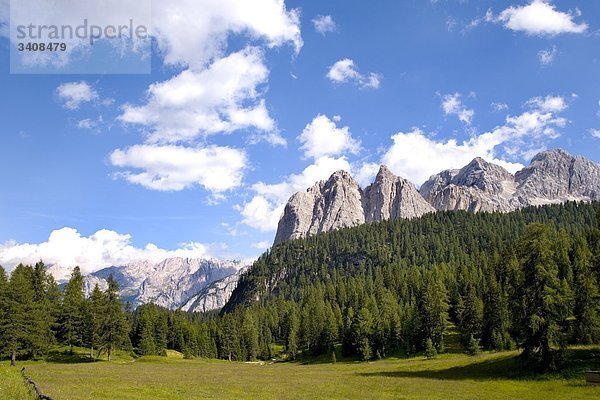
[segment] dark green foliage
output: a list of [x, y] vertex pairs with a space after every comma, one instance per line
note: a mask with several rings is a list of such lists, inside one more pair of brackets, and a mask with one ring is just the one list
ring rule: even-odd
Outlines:
[[534, 364], [546, 368], [554, 368], [556, 364], [553, 349], [562, 344], [564, 339], [566, 321], [569, 314], [569, 303], [568, 292], [559, 277], [559, 269], [556, 260], [560, 246], [555, 246], [552, 230], [546, 225], [535, 223], [529, 226], [525, 234], [517, 244], [517, 252], [524, 277], [522, 285], [517, 289], [523, 299], [520, 314], [519, 329], [523, 351], [523, 357]]
[[[263, 255], [242, 277], [223, 313], [188, 314], [151, 305], [140, 306], [135, 312], [119, 303], [117, 283], [110, 277], [108, 291], [102, 292], [97, 288], [85, 299], [77, 270], [61, 296], [55, 283], [39, 269], [21, 266], [14, 269], [9, 282], [0, 275], [0, 332], [4, 356], [35, 357], [56, 337], [60, 343], [86, 346], [111, 353], [117, 348], [134, 350], [139, 354], [163, 355], [166, 349], [179, 350], [186, 358], [203, 357], [242, 361], [277, 357], [279, 347], [289, 360], [304, 356], [336, 354], [334, 349], [341, 347], [341, 354], [365, 360], [401, 353], [412, 354], [422, 352], [430, 358], [443, 351], [447, 325], [455, 325], [466, 353], [475, 354], [481, 349], [502, 350], [520, 346], [527, 361], [547, 367], [561, 362], [559, 349], [567, 343], [598, 342], [598, 285], [600, 281], [600, 232], [596, 222], [597, 204], [571, 203], [527, 209], [507, 214], [440, 212], [412, 220], [384, 221], [279, 244]], [[47, 319], [29, 317], [46, 314]], [[42, 300], [34, 305], [33, 298]]]
[[126, 319], [122, 304], [118, 295], [119, 287], [116, 281], [111, 274], [108, 279], [108, 287], [105, 294], [105, 305], [104, 316], [105, 320], [100, 331], [101, 348], [107, 352], [108, 357], [108, 361], [110, 361], [114, 350], [119, 348], [126, 347], [129, 339], [128, 335], [130, 328]]
[[83, 288], [83, 279], [79, 267], [75, 267], [70, 279], [65, 287], [61, 315], [61, 336], [64, 342], [70, 346], [72, 352], [74, 346], [83, 344], [83, 338], [84, 328], [83, 324], [84, 314], [84, 302], [85, 298]]
[[575, 320], [574, 323], [574, 338], [577, 343], [587, 344], [592, 343], [598, 343], [600, 340], [600, 299], [597, 284], [592, 271], [592, 254], [584, 237], [578, 236], [573, 244], [572, 256], [574, 275], [574, 308], [573, 312]]

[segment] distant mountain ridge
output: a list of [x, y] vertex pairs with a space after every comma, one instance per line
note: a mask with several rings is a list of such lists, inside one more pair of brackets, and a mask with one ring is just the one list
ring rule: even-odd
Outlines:
[[[142, 304], [153, 303], [171, 309], [179, 309], [184, 307], [185, 311], [196, 312], [202, 312], [221, 307], [226, 303], [237, 282], [237, 277], [241, 271], [251, 264], [251, 261], [227, 260], [192, 258], [166, 258], [157, 264], [146, 260], [132, 262], [121, 266], [114, 266], [102, 269], [84, 277], [85, 292], [89, 294], [97, 283], [101, 289], [106, 289], [108, 277], [112, 274], [119, 284], [123, 301], [129, 301], [134, 308]], [[52, 274], [59, 283], [65, 283], [69, 278], [72, 269], [57, 265], [53, 265], [48, 268], [48, 273]], [[230, 277], [228, 284], [222, 287], [216, 284]], [[195, 301], [197, 306], [192, 305]]]
[[580, 156], [573, 156], [561, 149], [543, 151], [536, 155], [529, 165], [514, 175], [502, 167], [478, 157], [461, 169], [443, 171], [433, 176], [418, 189], [404, 178], [394, 175], [387, 167], [382, 165], [373, 183], [363, 190], [348, 172], [336, 171], [328, 180], [319, 182], [306, 191], [294, 194], [288, 202], [279, 223], [274, 243], [308, 236], [341, 228], [350, 227], [374, 221], [403, 218], [411, 219], [438, 210], [464, 210], [472, 212], [509, 212], [528, 206], [577, 201], [589, 201], [600, 200], [600, 165]]

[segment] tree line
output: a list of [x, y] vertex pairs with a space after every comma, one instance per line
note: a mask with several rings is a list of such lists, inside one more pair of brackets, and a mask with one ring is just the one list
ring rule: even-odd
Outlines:
[[445, 351], [444, 339], [450, 328], [458, 331], [464, 351], [473, 354], [485, 350], [522, 349], [523, 358], [536, 367], [550, 368], [560, 363], [561, 351], [570, 343], [600, 343], [600, 237], [598, 204], [569, 203], [562, 205], [535, 207], [507, 214], [489, 213], [438, 212], [415, 220], [384, 221], [279, 244], [265, 254], [244, 274], [226, 308], [220, 313], [192, 314], [168, 310], [148, 303], [132, 311], [118, 301], [118, 285], [111, 276], [106, 292], [97, 287], [85, 297], [82, 276], [77, 268], [62, 293], [42, 264], [15, 267], [8, 281], [3, 269], [0, 273], [0, 331], [3, 354], [10, 357], [41, 357], [52, 343], [88, 347], [93, 358], [95, 350], [109, 353], [119, 348], [143, 355], [161, 355], [168, 349], [180, 351], [184, 356], [247, 360], [332, 354], [338, 348], [342, 355], [367, 359], [422, 352], [429, 356]]

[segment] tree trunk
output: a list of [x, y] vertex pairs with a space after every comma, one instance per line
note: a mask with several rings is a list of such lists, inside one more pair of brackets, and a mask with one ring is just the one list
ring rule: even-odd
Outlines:
[[16, 351], [12, 350], [11, 355], [11, 361], [10, 365], [14, 367], [15, 365], [16, 367]]
[[93, 344], [90, 349], [90, 358], [93, 359], [94, 359], [94, 349]]
[[109, 346], [108, 349], [108, 361], [111, 361], [112, 347], [113, 346]]

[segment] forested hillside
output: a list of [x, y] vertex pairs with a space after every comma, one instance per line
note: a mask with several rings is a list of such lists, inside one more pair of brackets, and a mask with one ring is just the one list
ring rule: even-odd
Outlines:
[[561, 360], [560, 349], [571, 343], [599, 343], [600, 335], [598, 286], [600, 282], [600, 208], [598, 204], [571, 203], [526, 209], [507, 214], [493, 213], [440, 212], [412, 220], [384, 221], [279, 244], [262, 256], [244, 276], [221, 315], [174, 312], [149, 304], [130, 312], [115, 299], [116, 287], [114, 279], [106, 292], [96, 290], [85, 299], [81, 276], [77, 269], [61, 294], [41, 263], [34, 267], [18, 266], [9, 278], [0, 270], [0, 333], [3, 355], [24, 358], [41, 357], [53, 343], [62, 343], [109, 351], [119, 347], [141, 354], [163, 354], [165, 349], [176, 349], [188, 357], [215, 357], [234, 360], [268, 359], [277, 355], [292, 358], [330, 353], [338, 346], [344, 355], [365, 359], [423, 351], [430, 356], [445, 351], [444, 338], [450, 325], [457, 327], [464, 350], [472, 355], [482, 349], [500, 350], [520, 347], [526, 359], [538, 366], [551, 367]]

